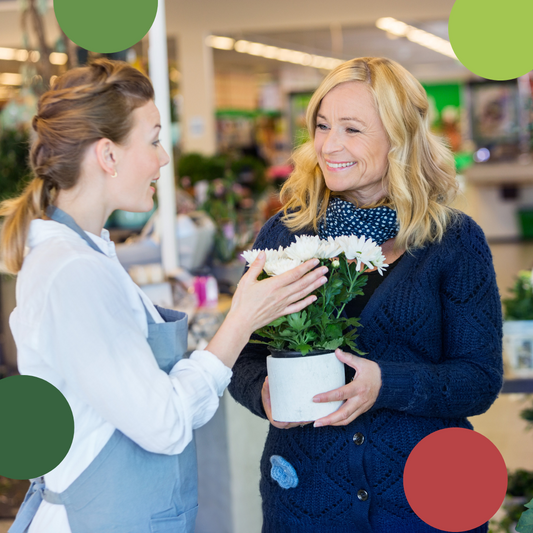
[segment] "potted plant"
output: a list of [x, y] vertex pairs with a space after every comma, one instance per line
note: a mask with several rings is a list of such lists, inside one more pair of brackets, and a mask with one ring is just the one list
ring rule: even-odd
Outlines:
[[[281, 274], [312, 258], [318, 258], [321, 265], [329, 266], [328, 282], [314, 292], [318, 299], [304, 310], [280, 318], [255, 332], [261, 339], [250, 341], [266, 344], [271, 353], [267, 360], [273, 419], [284, 422], [311, 421], [331, 413], [340, 407], [343, 402], [314, 403], [312, 399], [314, 395], [337, 388], [345, 384], [344, 365], [335, 357], [334, 349], [346, 346], [355, 353], [363, 354], [356, 345], [357, 329], [360, 325], [358, 317], [348, 318], [343, 312], [346, 304], [358, 295], [363, 294], [363, 288], [367, 281], [366, 270], [377, 268], [380, 273], [387, 267], [381, 248], [370, 239], [363, 237], [345, 236], [323, 240], [316, 236], [297, 236], [295, 242], [288, 247], [275, 250], [266, 250], [266, 263], [259, 279]], [[259, 250], [249, 250], [241, 254], [250, 265], [258, 255]]]
[[528, 511], [525, 506], [533, 499], [533, 472], [523, 469], [518, 469], [513, 472], [508, 472], [508, 485], [504, 502], [501, 511], [497, 514], [502, 517], [498, 519], [495, 517], [491, 522], [491, 527], [490, 531], [494, 533], [514, 533], [522, 530], [516, 528], [522, 516]]
[[505, 321], [503, 329], [504, 337], [504, 348], [511, 371], [517, 377], [533, 377], [533, 288], [531, 271], [522, 270], [518, 274], [516, 281], [511, 291], [512, 297], [503, 300]]

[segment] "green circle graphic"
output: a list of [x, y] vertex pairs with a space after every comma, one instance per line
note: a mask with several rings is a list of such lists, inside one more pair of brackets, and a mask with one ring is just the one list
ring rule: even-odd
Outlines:
[[530, 52], [532, 48], [531, 41], [531, 23], [533, 19], [533, 2], [529, 0], [456, 0], [450, 15], [448, 28], [451, 45], [460, 62], [473, 73], [485, 78], [495, 80], [505, 80], [517, 78], [533, 69], [533, 56]]
[[58, 23], [67, 36], [75, 43], [85, 49], [99, 53], [111, 53], [126, 50], [141, 40], [150, 29], [156, 16], [158, 3], [156, 0], [54, 0], [54, 10]]
[[0, 428], [2, 428], [2, 439], [0, 439], [0, 475], [15, 479], [28, 479], [41, 476], [51, 471], [64, 459], [70, 448], [74, 434], [74, 420], [70, 406], [61, 392], [47, 381], [36, 377], [23, 375], [0, 379]]

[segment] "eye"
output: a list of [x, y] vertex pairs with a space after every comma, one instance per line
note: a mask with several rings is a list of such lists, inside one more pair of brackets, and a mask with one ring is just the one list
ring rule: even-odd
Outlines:
[[158, 146], [160, 143], [160, 139], [158, 139], [152, 143], [154, 146]]
[[321, 130], [323, 131], [327, 130], [327, 126], [324, 124], [318, 124], [317, 123], [316, 128]]
[[347, 132], [350, 133], [358, 133], [361, 131], [354, 128], [347, 128]]

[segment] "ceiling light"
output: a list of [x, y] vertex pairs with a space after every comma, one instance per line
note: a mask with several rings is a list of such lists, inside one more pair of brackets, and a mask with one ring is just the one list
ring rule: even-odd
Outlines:
[[28, 60], [28, 56], [32, 62], [37, 62], [40, 57], [39, 51], [34, 51], [28, 52], [27, 50], [23, 49], [8, 48], [0, 47], [0, 60], [17, 61], [24, 62]]
[[[345, 61], [339, 59], [316, 55], [314, 55], [296, 50], [287, 49], [255, 42], [244, 40], [235, 41], [231, 38], [211, 35], [206, 38], [206, 44], [211, 47], [229, 50], [233, 49], [238, 52], [296, 64], [322, 69], [331, 70]], [[223, 47], [218, 45], [223, 42], [227, 44]], [[231, 48], [229, 45], [231, 41]]]
[[243, 53], [247, 53], [250, 44], [249, 41], [244, 40], [240, 40], [235, 43], [234, 48], [237, 52]]
[[258, 56], [263, 56], [265, 45], [264, 45], [260, 43], [249, 43], [247, 51], [248, 54]]
[[51, 63], [55, 65], [62, 65], [66, 63], [68, 59], [68, 55], [64, 53], [52, 52], [49, 57]]
[[450, 42], [435, 35], [415, 27], [406, 24], [391, 17], [385, 17], [377, 20], [375, 25], [379, 28], [391, 34], [402, 37], [406, 37], [408, 40], [454, 59], [457, 59]]
[[4, 85], [17, 86], [21, 85], [22, 81], [22, 77], [21, 74], [17, 73], [4, 73], [0, 74], [0, 85]]
[[15, 56], [16, 56], [17, 49], [7, 48], [0, 48], [0, 59], [5, 60], [16, 60]]
[[214, 48], [225, 50], [232, 50], [234, 45], [234, 39], [228, 37], [209, 35], [206, 39], [206, 44]]
[[263, 52], [263, 56], [270, 59], [278, 59], [280, 50], [278, 47], [272, 46], [267, 46], [269, 45], [265, 46]]

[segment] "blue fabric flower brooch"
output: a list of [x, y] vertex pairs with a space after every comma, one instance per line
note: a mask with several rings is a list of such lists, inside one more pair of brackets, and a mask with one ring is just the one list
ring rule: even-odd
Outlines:
[[270, 459], [272, 466], [271, 473], [271, 477], [284, 489], [295, 488], [298, 484], [298, 477], [294, 468], [286, 459], [278, 455], [273, 455]]

